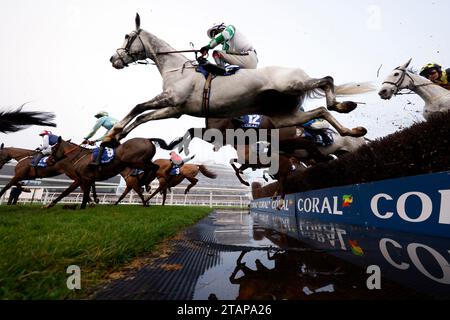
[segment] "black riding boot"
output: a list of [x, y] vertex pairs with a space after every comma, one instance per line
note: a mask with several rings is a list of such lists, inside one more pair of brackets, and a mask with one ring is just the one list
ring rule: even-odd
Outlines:
[[100, 145], [98, 153], [96, 158], [94, 162], [90, 163], [91, 166], [99, 166], [101, 163], [102, 154], [103, 154], [105, 147], [101, 145]]
[[44, 157], [44, 154], [41, 152], [37, 153], [33, 158], [31, 164], [33, 167], [37, 167], [37, 166], [42, 158]]
[[225, 67], [223, 66], [211, 63], [209, 61], [202, 57], [198, 57], [197, 60], [202, 67], [208, 72], [213, 74], [214, 75], [225, 75], [226, 71]]

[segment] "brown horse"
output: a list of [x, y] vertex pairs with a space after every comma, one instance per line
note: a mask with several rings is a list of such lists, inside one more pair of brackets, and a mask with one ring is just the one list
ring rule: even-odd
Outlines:
[[145, 171], [144, 179], [155, 176], [158, 167], [151, 161], [156, 152], [155, 142], [164, 149], [171, 150], [180, 141], [173, 141], [169, 146], [163, 139], [154, 138], [150, 139], [140, 138], [131, 139], [122, 144], [117, 147], [115, 157], [110, 163], [104, 164], [98, 168], [94, 168], [89, 165], [91, 162], [91, 150], [79, 146], [75, 144], [61, 139], [60, 137], [57, 144], [53, 147], [52, 153], [48, 161], [50, 163], [58, 162], [63, 171], [68, 175], [74, 179], [74, 183], [57, 198], [50, 203], [47, 207], [53, 207], [58, 201], [71, 192], [79, 185], [83, 191], [83, 198], [81, 208], [85, 209], [91, 187], [95, 181], [101, 181], [112, 177], [118, 174], [127, 167], [131, 167], [141, 169]]
[[[285, 178], [290, 171], [290, 168], [294, 162], [313, 160], [319, 162], [329, 160], [328, 153], [322, 153], [319, 146], [319, 149], [315, 142], [308, 138], [302, 137], [296, 127], [288, 127], [279, 129], [280, 167], [282, 172], [277, 173], [277, 176]], [[192, 128], [188, 130], [186, 134], [189, 138], [193, 139], [195, 130], [201, 130], [203, 136], [206, 130], [211, 129], [218, 129], [222, 134], [224, 141], [205, 140], [215, 145], [215, 150], [217, 150], [217, 146], [225, 145], [226, 129], [239, 129], [241, 125], [239, 121], [235, 119], [227, 119], [211, 118], [206, 120], [206, 128], [202, 128], [196, 129]], [[234, 147], [237, 151], [240, 159], [245, 159], [245, 163], [238, 169], [234, 163], [238, 162], [238, 159], [232, 159], [230, 163], [234, 170], [240, 182], [245, 185], [249, 186], [250, 184], [241, 177], [242, 172], [249, 168], [255, 169], [270, 167], [259, 163], [253, 164], [249, 164], [250, 154], [250, 147], [247, 145], [239, 145], [234, 143]], [[269, 117], [262, 117], [260, 129], [276, 129]], [[300, 157], [294, 153], [298, 150], [306, 150], [306, 157]], [[256, 130], [256, 134], [260, 134], [260, 130]], [[256, 140], [261, 141], [259, 135]], [[281, 168], [282, 164], [288, 166]], [[268, 139], [270, 142], [270, 135]]]
[[157, 193], [161, 192], [163, 196], [163, 200], [162, 205], [164, 205], [166, 200], [167, 190], [181, 183], [186, 178], [190, 183], [185, 190], [183, 194], [187, 194], [193, 186], [197, 185], [198, 179], [195, 178], [198, 174], [200, 172], [205, 176], [214, 180], [217, 176], [215, 173], [207, 169], [207, 167], [203, 165], [189, 164], [185, 164], [181, 167], [180, 174], [175, 176], [170, 176], [169, 171], [171, 164], [170, 160], [166, 159], [158, 159], [154, 162], [160, 167], [157, 172], [156, 177], [159, 181], [159, 186], [147, 200], [147, 202], [154, 197]]
[[12, 159], [15, 159], [17, 161], [17, 165], [15, 167], [15, 174], [13, 178], [5, 186], [0, 192], [0, 197], [10, 188], [13, 186], [19, 187], [18, 183], [23, 180], [31, 180], [39, 178], [51, 177], [59, 175], [63, 173], [63, 172], [59, 165], [49, 166], [44, 168], [38, 167], [32, 167], [31, 164], [32, 159], [36, 151], [32, 150], [16, 148], [4, 148], [3, 143], [0, 147], [0, 169], [8, 162]]
[[137, 174], [134, 174], [135, 169], [131, 168], [127, 168], [120, 173], [124, 179], [126, 183], [126, 187], [123, 193], [115, 203], [115, 205], [118, 205], [128, 193], [132, 190], [134, 190], [141, 200], [144, 206], [148, 205], [143, 195], [142, 187], [147, 186], [149, 191], [149, 184], [152, 182], [148, 179], [144, 181], [144, 171]]

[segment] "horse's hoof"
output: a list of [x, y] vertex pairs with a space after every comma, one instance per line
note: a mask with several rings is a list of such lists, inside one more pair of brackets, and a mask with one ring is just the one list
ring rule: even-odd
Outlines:
[[366, 129], [363, 127], [358, 127], [351, 129], [351, 131], [350, 136], [355, 137], [361, 137], [367, 134], [367, 129]]
[[247, 186], [250, 186], [249, 182], [245, 181], [242, 181], [242, 185], [243, 184]]
[[97, 198], [94, 200], [95, 204], [97, 204], [101, 201]]
[[45, 209], [48, 209], [53, 207], [54, 206], [50, 203], [50, 204], [45, 205], [41, 208]]
[[89, 203], [89, 207], [92, 208], [96, 206], [96, 204], [94, 203]]
[[355, 102], [349, 101], [346, 101], [339, 103], [333, 107], [329, 108], [331, 110], [341, 113], [349, 113], [355, 109], [356, 109], [357, 105]]

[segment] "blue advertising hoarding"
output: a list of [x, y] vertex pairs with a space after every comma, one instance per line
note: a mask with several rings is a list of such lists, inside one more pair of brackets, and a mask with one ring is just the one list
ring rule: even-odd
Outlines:
[[258, 211], [270, 212], [275, 216], [289, 216], [291, 220], [304, 221], [312, 219], [327, 222], [333, 222], [371, 227], [377, 227], [431, 235], [436, 236], [450, 237], [450, 172], [437, 173], [393, 179], [341, 187], [316, 190], [288, 195], [284, 206], [281, 210], [277, 210], [278, 201], [273, 201], [269, 198], [257, 199], [252, 201], [251, 208]]

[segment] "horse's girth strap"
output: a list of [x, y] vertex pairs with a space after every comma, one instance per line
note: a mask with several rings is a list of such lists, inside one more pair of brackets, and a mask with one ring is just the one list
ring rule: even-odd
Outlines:
[[207, 78], [206, 79], [204, 88], [203, 92], [202, 105], [202, 112], [205, 118], [205, 123], [207, 126], [207, 123], [209, 115], [209, 106], [210, 92], [211, 84], [213, 77], [214, 76], [210, 73], [209, 73]]

